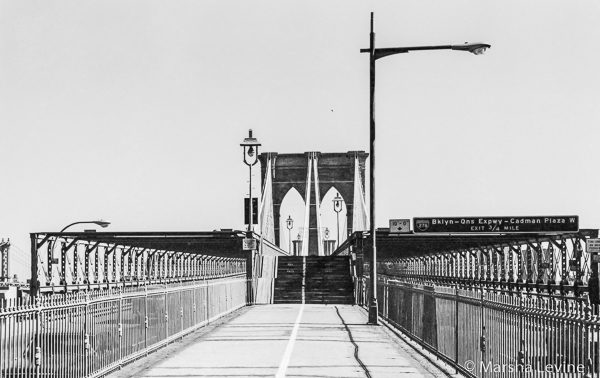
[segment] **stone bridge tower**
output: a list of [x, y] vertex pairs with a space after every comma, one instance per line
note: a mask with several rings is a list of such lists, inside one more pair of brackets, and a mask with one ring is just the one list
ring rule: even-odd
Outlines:
[[[364, 188], [365, 161], [369, 154], [362, 151], [351, 151], [343, 153], [332, 153], [310, 152], [291, 154], [279, 154], [275, 152], [269, 152], [261, 153], [259, 157], [261, 164], [261, 175], [263, 186], [263, 193], [267, 175], [267, 163], [270, 159], [271, 167], [271, 181], [275, 243], [280, 246], [280, 210], [283, 199], [292, 188], [296, 189], [306, 204], [307, 192], [307, 187], [310, 188], [310, 203], [309, 230], [308, 234], [309, 240], [308, 250], [310, 254], [317, 254], [318, 249], [317, 212], [316, 201], [322, 201], [322, 197], [328, 192], [331, 187], [335, 187], [343, 198], [346, 205], [348, 221], [346, 235], [351, 232], [355, 213], [354, 205], [355, 199], [355, 181], [360, 180], [360, 185]], [[315, 183], [317, 183], [321, 198], [317, 198], [315, 190]], [[311, 162], [314, 158], [316, 162], [316, 171]], [[318, 181], [315, 180], [315, 172], [318, 172]], [[307, 185], [307, 180], [311, 176], [310, 186]], [[315, 171], [309, 174], [309, 167]], [[358, 179], [355, 172], [359, 172]]]

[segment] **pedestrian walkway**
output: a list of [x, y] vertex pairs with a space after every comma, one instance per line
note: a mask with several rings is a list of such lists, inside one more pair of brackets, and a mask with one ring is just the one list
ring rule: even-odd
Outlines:
[[[367, 314], [359, 307], [347, 305], [317, 305], [281, 304], [279, 305], [255, 306], [174, 354], [158, 360], [149, 368], [136, 373], [136, 377], [349, 377], [407, 377], [441, 377], [446, 376], [422, 358], [414, 358], [412, 349], [385, 331], [383, 326], [366, 326]], [[122, 372], [114, 373], [114, 377], [123, 376]]]

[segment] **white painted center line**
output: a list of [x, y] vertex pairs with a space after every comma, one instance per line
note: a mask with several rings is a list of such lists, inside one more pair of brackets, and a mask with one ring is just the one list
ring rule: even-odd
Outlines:
[[304, 303], [302, 303], [294, 326], [279, 368], [275, 376], [277, 378], [284, 378], [286, 373], [287, 368], [290, 360], [291, 354], [292, 353], [295, 341], [298, 331], [303, 311], [304, 307]]

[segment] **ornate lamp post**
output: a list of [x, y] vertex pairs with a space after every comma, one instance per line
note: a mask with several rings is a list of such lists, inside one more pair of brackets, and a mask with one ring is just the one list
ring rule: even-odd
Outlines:
[[339, 220], [339, 214], [342, 210], [343, 206], [343, 202], [344, 202], [338, 191], [336, 197], [332, 200], [334, 209], [335, 213], [336, 211], [337, 221], [337, 235], [336, 248], [339, 247], [340, 241]]
[[293, 227], [293, 220], [291, 217], [291, 215], [288, 215], [288, 219], [286, 221], [286, 225], [288, 230], [289, 248], [290, 253], [293, 253], [292, 249], [291, 230]]
[[249, 136], [239, 145], [243, 147], [243, 161], [249, 168], [249, 221], [247, 230], [249, 234], [248, 237], [252, 236], [251, 234], [253, 230], [253, 219], [252, 182], [252, 168], [258, 161], [258, 147], [261, 146], [257, 139], [252, 137], [252, 129], [249, 129]]
[[375, 109], [374, 105], [375, 87], [375, 61], [386, 56], [413, 51], [430, 50], [439, 50], [446, 49], [471, 52], [476, 55], [480, 55], [484, 53], [486, 49], [492, 47], [488, 44], [480, 43], [466, 43], [462, 45], [449, 45], [385, 48], [375, 48], [375, 36], [374, 29], [373, 12], [371, 12], [370, 37], [370, 47], [367, 49], [361, 49], [360, 53], [369, 53], [370, 59], [370, 214], [369, 218], [370, 222], [370, 232], [372, 243], [370, 267], [370, 283], [369, 324], [378, 324], [377, 301], [377, 297], [376, 246], [375, 207]]

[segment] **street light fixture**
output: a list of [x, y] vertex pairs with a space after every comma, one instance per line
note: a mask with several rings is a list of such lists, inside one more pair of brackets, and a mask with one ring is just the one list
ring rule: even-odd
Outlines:
[[482, 55], [491, 45], [483, 43], [467, 43], [460, 45], [423, 46], [409, 47], [381, 48], [375, 48], [375, 36], [374, 29], [373, 12], [371, 12], [370, 35], [370, 47], [367, 49], [361, 49], [360, 53], [369, 53], [370, 57], [370, 214], [369, 218], [370, 222], [370, 233], [372, 241], [370, 275], [371, 279], [370, 292], [369, 317], [369, 324], [377, 325], [378, 321], [377, 292], [376, 245], [375, 206], [375, 112], [374, 106], [375, 90], [375, 61], [380, 58], [391, 55], [413, 51], [432, 50], [444, 50], [444, 49], [470, 52], [476, 55]]
[[341, 212], [342, 208], [343, 200], [341, 196], [340, 196], [339, 191], [332, 201], [333, 203], [335, 213], [336, 211], [337, 221], [337, 234], [336, 239], [337, 237], [336, 244], [336, 248], [339, 247], [340, 241], [339, 220], [339, 213]]
[[252, 168], [258, 161], [258, 147], [261, 146], [257, 139], [252, 137], [252, 129], [249, 129], [249, 136], [239, 145], [243, 147], [244, 163], [249, 166], [249, 212], [248, 237], [252, 237], [251, 233], [252, 233], [253, 216], [252, 185]]
[[293, 227], [293, 220], [291, 217], [291, 215], [288, 215], [288, 219], [286, 221], [287, 228], [288, 230], [289, 248], [289, 251], [291, 254], [292, 250], [291, 230]]

